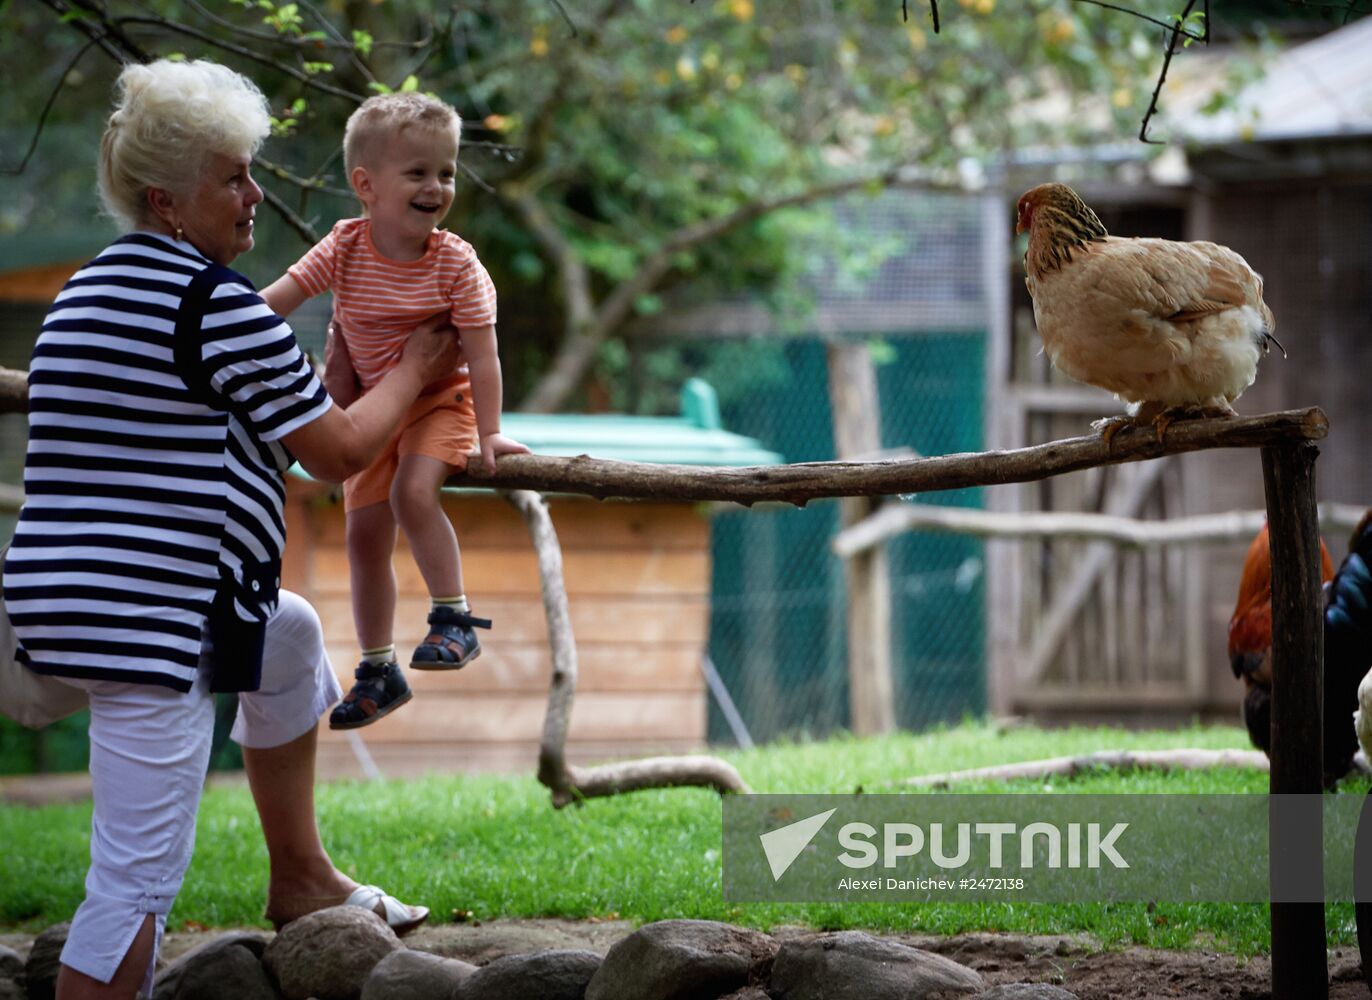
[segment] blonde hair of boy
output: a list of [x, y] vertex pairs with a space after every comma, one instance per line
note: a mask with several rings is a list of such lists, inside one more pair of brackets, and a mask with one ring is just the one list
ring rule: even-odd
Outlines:
[[343, 140], [345, 173], [349, 178], [357, 166], [373, 166], [389, 142], [405, 128], [420, 127], [440, 131], [449, 129], [460, 144], [462, 121], [457, 111], [441, 100], [416, 92], [402, 92], [374, 96], [363, 102], [347, 121]]

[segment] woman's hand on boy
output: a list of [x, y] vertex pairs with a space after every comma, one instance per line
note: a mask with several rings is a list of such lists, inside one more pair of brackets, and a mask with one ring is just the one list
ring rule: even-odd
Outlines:
[[496, 460], [500, 455], [513, 454], [530, 454], [530, 449], [521, 443], [500, 433], [496, 432], [482, 437], [480, 443], [480, 454], [485, 471], [490, 475], [494, 475], [496, 471]]
[[422, 384], [427, 385], [451, 374], [458, 366], [461, 359], [461, 350], [456, 330], [449, 324], [446, 312], [432, 317], [415, 327], [407, 339], [401, 363], [418, 365]]
[[335, 320], [329, 325], [326, 337], [322, 378], [326, 390], [336, 403], [345, 409], [352, 405], [362, 393], [342, 331]]

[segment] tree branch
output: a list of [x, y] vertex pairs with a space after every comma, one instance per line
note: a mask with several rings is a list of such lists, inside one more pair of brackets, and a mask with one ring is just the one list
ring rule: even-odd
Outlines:
[[818, 462], [756, 467], [714, 467], [648, 464], [597, 459], [585, 455], [571, 458], [536, 455], [502, 455], [493, 478], [476, 465], [446, 481], [452, 486], [518, 489], [583, 494], [600, 499], [614, 498], [690, 501], [726, 500], [746, 505], [768, 500], [803, 505], [812, 499], [854, 496], [885, 496], [1035, 481], [1082, 469], [1217, 448], [1250, 447], [1319, 440], [1328, 434], [1328, 420], [1320, 409], [1314, 408], [1243, 417], [1174, 421], [1161, 444], [1150, 429], [1120, 431], [1109, 445], [1098, 434], [1008, 451], [960, 454], [928, 458], [867, 462]]
[[208, 45], [272, 68], [315, 90], [359, 104], [366, 100], [364, 96], [325, 83], [318, 78], [269, 56], [265, 56], [248, 48], [217, 38], [198, 29], [155, 15], [119, 18], [118, 24], [143, 24], [152, 25], [196, 39]]
[[[839, 557], [848, 558], [911, 531], [958, 534], [1019, 541], [1048, 539], [1059, 540], [1106, 541], [1137, 548], [1174, 545], [1207, 545], [1250, 540], [1267, 519], [1264, 511], [1236, 511], [1157, 520], [1142, 520], [1131, 517], [1084, 512], [1037, 511], [1016, 513], [912, 503], [888, 503], [861, 521], [839, 532], [830, 540], [830, 549]], [[1322, 528], [1348, 533], [1360, 522], [1367, 509], [1353, 505], [1328, 503], [1319, 505]]]
[[538, 780], [550, 789], [555, 809], [587, 798], [612, 795], [649, 788], [692, 786], [709, 786], [722, 793], [746, 793], [750, 790], [732, 766], [714, 757], [663, 757], [585, 768], [566, 765], [565, 746], [577, 679], [577, 657], [563, 575], [560, 545], [543, 497], [531, 491], [519, 490], [502, 493], [523, 516], [530, 531], [537, 558], [552, 655], [553, 671], [539, 755]]
[[284, 182], [289, 183], [307, 191], [315, 191], [352, 200], [356, 196], [352, 190], [334, 187], [326, 184], [317, 176], [313, 178], [300, 177], [278, 164], [259, 155], [254, 158], [254, 164], [270, 175]]
[[501, 196], [516, 209], [557, 270], [564, 299], [564, 329], [559, 348], [548, 370], [533, 393], [521, 404], [521, 409], [532, 412], [549, 412], [569, 394], [585, 365], [563, 372], [558, 360], [564, 353], [576, 358], [589, 357], [600, 339], [589, 332], [595, 318], [588, 267], [534, 193], [522, 184], [504, 184], [500, 190]]
[[318, 242], [320, 237], [316, 230], [308, 223], [291, 210], [280, 198], [267, 188], [262, 188], [264, 199], [302, 239], [308, 246]]
[[[1164, 144], [1147, 138], [1147, 129], [1152, 116], [1156, 112], [1158, 100], [1173, 56], [1181, 37], [1196, 38], [1183, 30], [1185, 21], [1195, 6], [1197, 0], [1188, 0], [1186, 8], [1170, 28], [1170, 34], [1162, 67], [1148, 108], [1142, 121], [1138, 137], [1140, 141], [1150, 144]], [[1210, 31], [1209, 0], [1205, 0], [1205, 32], [1202, 41], [1208, 44]]]
[[[1074, 0], [1074, 2], [1084, 3], [1127, 14], [1156, 25], [1170, 31], [1178, 30], [1179, 22], [1175, 21], [1169, 22], [1147, 15], [1142, 12], [1100, 0]], [[1205, 35], [1195, 35], [1183, 29], [1180, 32], [1181, 36], [1206, 43], [1209, 41], [1208, 19]]]
[[62, 71], [54, 88], [47, 99], [42, 109], [32, 138], [25, 154], [17, 166], [3, 168], [1, 172], [13, 176], [17, 176], [23, 173], [38, 144], [48, 116], [69, 75], [83, 56], [93, 47], [101, 43], [102, 39], [94, 36], [81, 48]]
[[1221, 768], [1269, 771], [1268, 757], [1261, 750], [1244, 750], [1170, 749], [1172, 750], [1101, 751], [1079, 756], [1053, 758], [914, 777], [895, 783], [900, 787], [920, 787], [942, 789], [959, 782], [982, 781], [1036, 780], [1051, 777], [1073, 778], [1098, 769], [1122, 771], [1139, 770], [1209, 770]]
[[[564, 56], [556, 68], [554, 81], [547, 91], [545, 99], [538, 107], [528, 110], [526, 116], [529, 123], [522, 166], [526, 175], [541, 169], [545, 160], [546, 148], [552, 133], [553, 116], [559, 101], [564, 98], [574, 67], [572, 58]], [[583, 58], [595, 52], [603, 38], [605, 30], [616, 15], [622, 11], [628, 0], [612, 0], [593, 20], [594, 27], [581, 37], [578, 49]], [[579, 36], [574, 24], [567, 18], [574, 38]]]
[[[791, 195], [748, 203], [726, 214], [693, 223], [668, 236], [659, 247], [647, 256], [634, 276], [617, 285], [598, 308], [590, 301], [589, 271], [545, 210], [540, 205], [537, 229], [527, 208], [524, 214], [564, 277], [576, 283], [567, 289], [569, 311], [564, 336], [542, 379], [519, 407], [525, 412], [552, 412], [565, 401], [588, 368], [599, 346], [630, 318], [635, 301], [658, 285], [674, 267], [676, 255], [777, 211], [829, 199], [867, 187], [883, 187], [897, 180], [901, 168], [892, 168], [880, 174], [819, 185]], [[535, 197], [525, 196], [536, 205]]]
[[70, 26], [98, 43], [104, 52], [115, 61], [122, 63], [126, 55], [141, 63], [152, 61], [152, 56], [123, 32], [106, 14], [102, 8], [91, 0], [73, 0], [69, 3], [64, 0], [40, 0], [59, 15], [68, 15], [80, 10], [90, 17], [77, 16], [67, 21]]

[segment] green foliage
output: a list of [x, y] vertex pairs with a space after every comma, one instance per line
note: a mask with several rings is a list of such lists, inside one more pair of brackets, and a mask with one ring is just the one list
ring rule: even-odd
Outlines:
[[272, 136], [278, 138], [293, 134], [301, 119], [308, 109], [308, 101], [304, 98], [296, 98], [290, 105], [283, 117], [270, 116]]
[[[456, 105], [468, 124], [463, 163], [498, 194], [467, 186], [446, 223], [477, 246], [501, 293], [502, 328], [519, 330], [521, 363], [507, 370], [517, 388], [533, 383], [564, 333], [565, 275], [552, 245], [529, 228], [513, 201], [531, 197], [590, 271], [594, 305], [671, 247], [670, 267], [635, 296], [636, 315], [652, 315], [686, 291], [694, 301], [747, 289], [783, 313], [804, 314], [803, 278], [819, 256], [858, 272], [877, 266], [894, 246], [860, 246], [815, 191], [903, 166], [934, 182], [954, 179], [960, 162], [990, 158], [1019, 145], [1115, 139], [1136, 129], [1137, 106], [1150, 84], [1158, 53], [1141, 19], [1068, 0], [1024, 0], [1013, 9], [994, 0], [963, 0], [945, 9], [938, 36], [922, 18], [905, 23], [888, 0], [799, 0], [781, 5], [729, 0], [449, 5], [435, 3], [320, 5], [238, 0], [206, 17], [188, 4], [111, 0], [108, 13], [152, 12], [276, 61], [280, 70], [182, 35], [149, 32], [138, 41], [156, 54], [173, 38], [189, 57], [225, 60], [260, 83], [277, 113], [266, 155], [296, 175], [346, 189], [336, 154], [344, 120], [355, 104], [310, 86], [312, 82], [356, 95], [423, 89]], [[0, 111], [0, 135], [23, 134], [83, 36], [51, 29], [56, 19], [39, 4], [15, 12], [0, 45], [19, 92]], [[91, 187], [93, 152], [65, 160], [46, 139], [28, 177], [0, 182], [0, 201], [20, 216], [20, 228], [42, 224], [43, 206], [69, 206], [68, 190]], [[96, 147], [116, 68], [97, 50], [58, 97], [49, 128], [79, 128], [89, 152]], [[272, 280], [305, 249], [302, 241], [282, 224], [258, 225], [259, 250], [238, 265], [260, 283]], [[351, 199], [292, 189], [272, 179], [273, 190], [318, 232], [357, 209]], [[1086, 110], [1048, 125], [1022, 110], [1049, 94], [1068, 94]], [[422, 59], [402, 41], [428, 35], [434, 39]], [[780, 199], [794, 200], [784, 212], [757, 209]], [[738, 212], [738, 224], [709, 228]], [[11, 183], [33, 193], [15, 200]]]

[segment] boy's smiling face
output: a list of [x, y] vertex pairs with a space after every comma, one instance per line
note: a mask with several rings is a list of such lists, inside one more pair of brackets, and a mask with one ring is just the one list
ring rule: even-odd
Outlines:
[[386, 256], [401, 260], [414, 259], [426, 252], [428, 236], [447, 214], [453, 201], [458, 147], [457, 137], [449, 130], [410, 125], [388, 141], [375, 164], [354, 168], [352, 182], [372, 224], [372, 236], [378, 250]]

